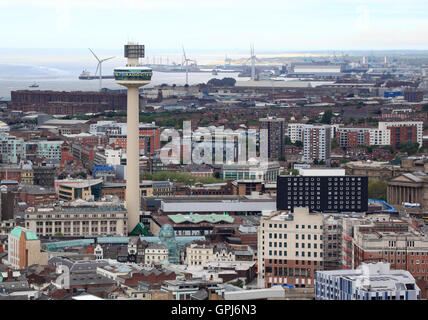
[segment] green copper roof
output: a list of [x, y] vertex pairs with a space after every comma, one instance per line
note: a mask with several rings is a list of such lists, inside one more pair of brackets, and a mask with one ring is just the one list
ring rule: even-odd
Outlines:
[[168, 216], [175, 224], [188, 223], [199, 223], [203, 222], [212, 223], [217, 223], [222, 222], [231, 223], [235, 222], [233, 218], [226, 214], [191, 214], [187, 215], [178, 214], [174, 215], [170, 215]]
[[16, 227], [11, 231], [11, 235], [16, 237], [19, 238], [21, 237], [21, 233], [24, 232], [27, 241], [28, 240], [39, 240], [39, 239], [36, 234], [32, 231], [24, 229], [20, 227]]
[[144, 226], [140, 221], [132, 231], [131, 231], [129, 235], [132, 236], [136, 236], [145, 235], [145, 236], [149, 235], [149, 231], [148, 231], [146, 226]]

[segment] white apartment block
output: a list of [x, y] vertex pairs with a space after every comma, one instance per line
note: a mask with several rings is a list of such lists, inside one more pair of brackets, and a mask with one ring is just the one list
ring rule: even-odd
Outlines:
[[386, 129], [373, 129], [369, 128], [368, 131], [370, 135], [370, 145], [382, 145], [380, 146], [386, 145], [390, 145], [391, 141], [390, 140], [390, 131]]
[[322, 160], [327, 163], [328, 163], [330, 159], [331, 147], [331, 128], [327, 126], [305, 125], [302, 135], [303, 139], [303, 162], [313, 162], [315, 159]]
[[[293, 144], [297, 141], [302, 141], [303, 143], [303, 138], [302, 134], [305, 127], [310, 125], [300, 123], [288, 123], [287, 126], [286, 134], [290, 139]], [[319, 125], [329, 127], [331, 128], [331, 139], [335, 138], [336, 131], [339, 130], [340, 126], [339, 124], [335, 124], [331, 125]]]
[[303, 141], [302, 138], [302, 134], [305, 124], [299, 123], [288, 123], [287, 126], [286, 134], [290, 139], [292, 143], [295, 143], [297, 141]]

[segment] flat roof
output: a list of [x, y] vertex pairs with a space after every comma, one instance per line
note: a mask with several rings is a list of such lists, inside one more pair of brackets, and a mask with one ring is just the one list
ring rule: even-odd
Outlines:
[[224, 222], [229, 223], [233, 223], [234, 219], [228, 215], [224, 214], [206, 214], [202, 215], [198, 214], [192, 214], [186, 215], [178, 214], [176, 215], [171, 215], [167, 216], [176, 224], [185, 223], [202, 223], [200, 222], [217, 223]]
[[314, 169], [300, 168], [298, 173], [302, 176], [345, 176], [345, 169]]
[[245, 201], [235, 200], [218, 200], [183, 201], [167, 201], [163, 200], [161, 203], [161, 210], [164, 212], [205, 212], [209, 213], [218, 212], [238, 212], [255, 211], [272, 210], [276, 210], [276, 200], [267, 199], [269, 200], [263, 199], [259, 200], [249, 200]]

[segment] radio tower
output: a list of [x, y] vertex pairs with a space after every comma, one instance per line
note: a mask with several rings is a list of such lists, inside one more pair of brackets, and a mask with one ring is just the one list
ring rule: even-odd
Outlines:
[[128, 223], [127, 228], [129, 234], [140, 221], [139, 215], [140, 211], [140, 183], [139, 160], [139, 88], [150, 83], [152, 75], [152, 69], [140, 65], [139, 59], [144, 57], [144, 45], [140, 45], [136, 43], [128, 43], [124, 48], [124, 56], [128, 58], [126, 66], [114, 70], [115, 81], [119, 84], [127, 88], [127, 147], [126, 151], [127, 155], [126, 176], [126, 206], [128, 214]]

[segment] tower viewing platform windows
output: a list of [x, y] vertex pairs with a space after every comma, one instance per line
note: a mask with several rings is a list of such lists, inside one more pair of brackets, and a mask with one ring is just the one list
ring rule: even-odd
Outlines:
[[116, 81], [150, 81], [152, 76], [152, 71], [150, 68], [142, 67], [128, 67], [130, 68], [125, 68], [115, 69], [114, 72], [114, 76]]

